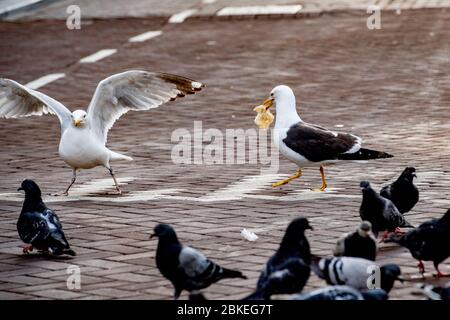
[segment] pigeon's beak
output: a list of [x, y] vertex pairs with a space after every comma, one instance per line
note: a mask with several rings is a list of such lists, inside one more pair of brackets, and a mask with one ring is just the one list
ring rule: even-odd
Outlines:
[[403, 277], [399, 276], [398, 278], [397, 276], [397, 280], [401, 282], [403, 285], [404, 281], [405, 281]]
[[157, 235], [155, 234], [151, 234], [149, 237], [149, 239], [151, 239], [155, 237]]
[[273, 103], [274, 99], [272, 98], [268, 98], [270, 99], [266, 99], [263, 103], [262, 106], [264, 107], [266, 111], [273, 106]]
[[81, 120], [79, 119], [75, 119], [73, 122], [76, 127], [77, 127], [81, 124]]
[[417, 178], [417, 175], [415, 173], [411, 175], [414, 177]]
[[17, 190], [17, 191], [21, 191], [24, 190], [23, 187], [19, 187]]
[[314, 230], [312, 226], [309, 225], [307, 228], [307, 229], [312, 230]]

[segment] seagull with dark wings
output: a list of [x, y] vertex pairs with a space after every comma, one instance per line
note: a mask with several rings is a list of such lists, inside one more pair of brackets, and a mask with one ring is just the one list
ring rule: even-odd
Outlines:
[[54, 114], [58, 116], [61, 126], [61, 137], [59, 147], [59, 155], [73, 170], [73, 176], [70, 184], [63, 194], [68, 195], [69, 190], [75, 182], [77, 170], [103, 166], [108, 169], [114, 181], [118, 194], [122, 194], [110, 163], [111, 160], [133, 160], [130, 157], [111, 150], [106, 147], [108, 131], [121, 116], [131, 110], [139, 111], [156, 108], [167, 102], [186, 95], [194, 93], [204, 87], [202, 83], [176, 75], [132, 70], [110, 76], [99, 83], [92, 99], [86, 111], [78, 110], [71, 112], [64, 105], [52, 98], [38, 91], [26, 87], [12, 80], [0, 78], [0, 118], [17, 118], [35, 115]]
[[347, 133], [335, 132], [319, 126], [302, 121], [297, 112], [296, 107], [296, 101], [293, 91], [287, 85], [279, 85], [272, 90], [268, 99], [263, 102], [262, 106], [267, 110], [274, 105], [276, 106], [276, 115], [273, 140], [279, 151], [283, 155], [298, 166], [296, 174], [282, 181], [273, 184], [272, 187], [278, 187], [298, 178], [302, 175], [302, 168], [307, 167], [319, 167], [322, 179], [322, 186], [314, 191], [324, 191], [327, 187], [323, 166], [349, 160], [364, 160], [386, 158], [392, 158], [390, 154], [383, 152], [362, 148], [363, 139], [355, 135]]

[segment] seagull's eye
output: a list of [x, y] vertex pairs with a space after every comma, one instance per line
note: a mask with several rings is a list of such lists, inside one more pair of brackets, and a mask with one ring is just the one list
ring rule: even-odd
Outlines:
[[272, 93], [269, 95], [273, 97], [274, 94]]
[[86, 118], [86, 114], [82, 117], [85, 118]]

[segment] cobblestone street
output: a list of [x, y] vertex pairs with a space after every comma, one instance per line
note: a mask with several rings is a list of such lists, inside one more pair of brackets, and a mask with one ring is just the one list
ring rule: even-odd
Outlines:
[[[153, 227], [160, 222], [172, 224], [182, 242], [198, 249], [221, 266], [241, 270], [249, 279], [224, 280], [203, 291], [208, 299], [241, 299], [253, 291], [261, 268], [277, 247], [289, 222], [295, 217], [306, 216], [315, 230], [306, 232], [314, 255], [331, 255], [335, 243], [343, 233], [355, 230], [360, 221], [359, 208], [361, 201], [360, 180], [369, 180], [377, 188], [394, 180], [407, 165], [417, 169], [420, 202], [407, 216], [408, 221], [417, 225], [433, 217], [440, 217], [450, 206], [450, 72], [450, 14], [444, 7], [417, 10], [383, 11], [381, 30], [370, 30], [366, 28], [367, 12], [332, 12], [305, 16], [219, 17], [198, 15], [178, 24], [169, 24], [160, 16], [83, 20], [82, 30], [68, 30], [63, 19], [0, 21], [0, 77], [13, 79], [24, 84], [51, 73], [65, 73], [64, 77], [38, 89], [74, 110], [87, 107], [98, 82], [108, 76], [131, 68], [179, 74], [206, 83], [204, 90], [156, 109], [143, 112], [129, 112], [118, 121], [109, 133], [107, 147], [135, 158], [133, 162], [117, 162], [113, 165], [124, 192], [122, 196], [109, 195], [114, 189], [107, 169], [82, 170], [69, 197], [46, 196], [44, 200], [59, 216], [77, 257], [47, 259], [36, 253], [23, 255], [15, 224], [22, 206], [23, 194], [16, 191], [24, 178], [34, 179], [46, 194], [63, 191], [71, 179], [71, 170], [57, 155], [61, 128], [55, 116], [0, 120], [0, 299], [172, 299], [173, 287], [155, 267], [156, 240], [148, 240]], [[177, 143], [170, 140], [175, 129], [184, 128], [194, 133], [194, 121], [201, 121], [204, 129], [255, 129], [253, 107], [261, 103], [278, 83], [292, 86], [297, 98], [297, 108], [302, 119], [338, 131], [348, 131], [364, 138], [366, 147], [391, 153], [395, 158], [358, 163], [350, 162], [326, 168], [330, 191], [316, 194], [308, 189], [321, 185], [317, 169], [305, 169], [302, 178], [280, 188], [272, 188], [270, 184], [294, 173], [297, 167], [280, 156], [280, 171], [274, 175], [263, 175], [260, 164], [174, 164], [171, 158], [172, 149]], [[378, 263], [398, 263], [407, 282], [396, 284], [390, 295], [391, 299], [425, 299], [415, 285], [421, 282], [444, 285], [449, 280], [432, 278], [432, 262], [426, 262], [426, 280], [420, 279], [416, 262], [407, 250], [392, 244], [380, 244]], [[81, 290], [68, 290], [66, 284], [70, 264], [81, 267]], [[103, 49], [117, 49], [116, 53], [95, 63], [79, 63], [80, 59]], [[162, 34], [145, 42], [128, 42], [129, 38], [152, 30], [161, 30]], [[322, 279], [312, 275], [304, 291], [326, 285]], [[244, 227], [260, 236], [255, 242], [249, 242], [239, 234]], [[441, 265], [442, 272], [450, 272], [449, 259]]]

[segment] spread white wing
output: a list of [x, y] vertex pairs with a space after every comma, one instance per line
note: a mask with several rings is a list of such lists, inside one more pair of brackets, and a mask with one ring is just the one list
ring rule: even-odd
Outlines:
[[180, 76], [169, 74], [132, 70], [110, 76], [99, 83], [94, 94], [87, 111], [88, 115], [88, 120], [101, 141], [106, 142], [107, 138], [107, 133], [117, 119], [130, 110], [147, 110], [152, 108], [156, 108], [167, 102], [186, 95], [187, 94], [192, 94], [204, 87], [202, 83]]
[[40, 116], [46, 114], [56, 114], [60, 121], [62, 130], [64, 130], [67, 122], [70, 118], [71, 113], [64, 105], [52, 98], [42, 93], [24, 86], [12, 80], [0, 78], [0, 118], [13, 118], [26, 117], [34, 115]]

